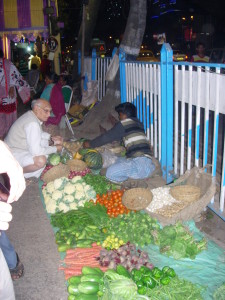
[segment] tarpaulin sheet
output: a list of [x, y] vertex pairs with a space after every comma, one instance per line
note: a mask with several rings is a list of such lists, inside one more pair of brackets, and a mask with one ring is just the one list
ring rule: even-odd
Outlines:
[[[161, 268], [167, 265], [173, 268], [176, 272], [179, 277], [190, 281], [195, 284], [201, 285], [205, 287], [205, 289], [202, 295], [204, 300], [209, 300], [213, 299], [213, 294], [216, 289], [224, 283], [225, 279], [225, 251], [212, 241], [208, 241], [208, 249], [198, 254], [194, 260], [188, 259], [175, 260], [171, 257], [159, 253], [159, 247], [154, 245], [149, 245], [143, 249], [148, 252], [151, 262], [158, 267]], [[185, 223], [189, 228], [193, 232], [196, 239], [201, 239], [204, 235], [195, 225], [194, 221], [190, 221]], [[224, 297], [225, 300], [225, 294]]]

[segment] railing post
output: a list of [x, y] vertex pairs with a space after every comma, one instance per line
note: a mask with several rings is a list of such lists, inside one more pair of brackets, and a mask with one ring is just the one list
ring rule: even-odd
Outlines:
[[78, 75], [82, 74], [81, 73], [81, 53], [82, 52], [78, 51]]
[[120, 77], [120, 81], [121, 95], [121, 103], [127, 102], [126, 101], [126, 80], [125, 65], [124, 61], [126, 60], [126, 56], [125, 51], [124, 53], [122, 49], [120, 49], [119, 58]]
[[91, 80], [96, 80], [96, 61], [97, 57], [96, 50], [97, 49], [93, 48], [92, 53], [92, 67]]
[[172, 49], [168, 43], [164, 43], [161, 49], [161, 117], [162, 115], [161, 140], [162, 153], [161, 162], [161, 167], [163, 172], [163, 176], [167, 183], [173, 182], [172, 170], [173, 172], [173, 53]]
[[112, 58], [114, 56], [117, 50], [117, 47], [114, 47], [112, 53]]

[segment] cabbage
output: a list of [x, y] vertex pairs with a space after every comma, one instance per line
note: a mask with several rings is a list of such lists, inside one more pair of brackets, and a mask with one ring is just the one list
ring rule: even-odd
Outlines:
[[60, 159], [61, 159], [60, 155], [56, 153], [52, 153], [54, 154], [50, 154], [48, 158], [49, 163], [54, 166], [58, 165], [60, 163]]
[[115, 270], [108, 269], [105, 273], [104, 278], [104, 286], [105, 288], [103, 297], [100, 299], [105, 300], [132, 300], [137, 299], [137, 285], [130, 279], [118, 274]]

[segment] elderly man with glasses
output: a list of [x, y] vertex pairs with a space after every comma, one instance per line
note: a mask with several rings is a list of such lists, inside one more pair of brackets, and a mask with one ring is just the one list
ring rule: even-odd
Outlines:
[[39, 177], [45, 167], [48, 155], [52, 153], [60, 152], [62, 149], [63, 138], [59, 136], [52, 137], [49, 133], [43, 132], [42, 127], [42, 123], [47, 121], [50, 115], [52, 109], [50, 103], [44, 99], [32, 100], [32, 111], [28, 111], [18, 119], [16, 121], [11, 127], [5, 139], [5, 143], [9, 146], [14, 156], [23, 168], [24, 176], [26, 178], [35, 177]]

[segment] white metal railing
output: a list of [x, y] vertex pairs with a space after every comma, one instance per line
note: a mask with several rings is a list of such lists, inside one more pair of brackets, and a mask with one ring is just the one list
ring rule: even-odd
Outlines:
[[[171, 62], [173, 69], [172, 73], [174, 81], [173, 90], [173, 111], [174, 115], [173, 128], [173, 134], [170, 138], [173, 144], [173, 169], [174, 177], [181, 176], [185, 171], [190, 169], [194, 166], [203, 167], [208, 164], [212, 165], [212, 176], [216, 178], [220, 185], [219, 201], [219, 205], [212, 200], [211, 208], [225, 220], [224, 215], [225, 169], [225, 137], [224, 133], [225, 115], [225, 97], [223, 91], [225, 84], [225, 74], [224, 76], [225, 65], [184, 63], [177, 63]], [[162, 64], [158, 63], [145, 63], [124, 61], [125, 75], [123, 86], [125, 85], [125, 94], [121, 90], [121, 95], [124, 95], [122, 102], [128, 101], [134, 103], [137, 108], [138, 118], [143, 122], [147, 136], [154, 151], [154, 155], [161, 161], [162, 148], [161, 133], [161, 126], [166, 120], [162, 119], [162, 114], [163, 110], [162, 106], [161, 92]]]

